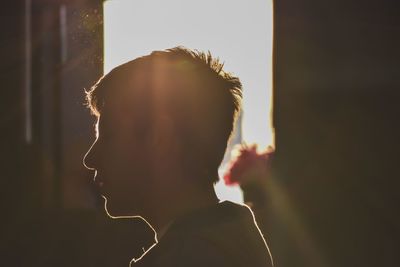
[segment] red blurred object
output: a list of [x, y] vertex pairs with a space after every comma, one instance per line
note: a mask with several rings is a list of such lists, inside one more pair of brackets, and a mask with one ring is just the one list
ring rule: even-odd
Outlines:
[[268, 147], [266, 151], [262, 152], [257, 152], [257, 145], [255, 144], [250, 146], [242, 145], [239, 150], [239, 154], [237, 158], [233, 159], [229, 164], [230, 165], [227, 171], [224, 176], [224, 181], [226, 185], [234, 185], [238, 184], [242, 186], [249, 183], [259, 182], [263, 182], [267, 177], [269, 173], [270, 167], [270, 159], [274, 152], [273, 147]]

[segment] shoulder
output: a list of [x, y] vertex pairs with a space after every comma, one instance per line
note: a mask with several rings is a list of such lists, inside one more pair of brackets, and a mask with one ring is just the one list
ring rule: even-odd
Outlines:
[[235, 265], [231, 258], [221, 250], [221, 247], [211, 239], [201, 234], [192, 234], [183, 240], [178, 244], [174, 244], [164, 251], [164, 253], [160, 253], [157, 258], [157, 262], [156, 266], [172, 266], [181, 267], [188, 266], [197, 267], [203, 266], [212, 267], [235, 266]]
[[138, 262], [142, 262], [142, 266], [162, 266], [166, 267], [173, 266], [194, 266], [221, 267], [228, 266], [233, 267], [238, 266], [258, 266], [262, 267], [271, 266], [267, 247], [264, 240], [255, 223], [253, 215], [251, 211], [248, 207], [231, 203], [223, 203], [211, 209], [193, 214], [175, 223], [165, 235], [159, 244], [152, 249], [143, 259]]

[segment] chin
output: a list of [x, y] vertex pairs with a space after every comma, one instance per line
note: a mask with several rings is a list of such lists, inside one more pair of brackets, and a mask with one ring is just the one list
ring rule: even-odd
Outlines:
[[140, 217], [139, 215], [132, 211], [125, 208], [121, 205], [118, 205], [114, 202], [108, 198], [103, 196], [104, 200], [105, 200], [104, 207], [106, 214], [111, 218], [115, 219], [119, 218], [134, 217]]

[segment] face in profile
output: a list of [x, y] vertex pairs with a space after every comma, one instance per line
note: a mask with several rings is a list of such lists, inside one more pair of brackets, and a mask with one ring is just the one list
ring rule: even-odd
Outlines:
[[[144, 214], [153, 203], [155, 198], [160, 198], [163, 193], [168, 194], [168, 187], [173, 187], [174, 182], [165, 178], [165, 173], [172, 173], [170, 167], [176, 163], [174, 152], [174, 134], [171, 127], [167, 127], [165, 114], [161, 104], [157, 101], [162, 98], [160, 94], [168, 80], [162, 72], [152, 69], [152, 76], [144, 69], [118, 77], [118, 83], [109, 87], [112, 94], [107, 95], [107, 103], [98, 117], [96, 125], [96, 139], [86, 155], [84, 161], [85, 167], [97, 171], [94, 180], [106, 202], [106, 208], [110, 216], [135, 216]], [[144, 92], [148, 92], [149, 86], [159, 93], [158, 97], [149, 99]], [[128, 85], [129, 90], [113, 90], [119, 86], [123, 88]], [[157, 77], [156, 81], [151, 77]]]
[[106, 200], [106, 208], [110, 216], [134, 216], [139, 215], [146, 203], [146, 193], [150, 192], [151, 177], [149, 160], [149, 150], [145, 136], [141, 136], [135, 128], [135, 123], [130, 116], [120, 114], [117, 107], [116, 109], [105, 110], [98, 118], [96, 126], [96, 139], [85, 156], [84, 161], [85, 166], [90, 169], [95, 171], [94, 181], [102, 195]]

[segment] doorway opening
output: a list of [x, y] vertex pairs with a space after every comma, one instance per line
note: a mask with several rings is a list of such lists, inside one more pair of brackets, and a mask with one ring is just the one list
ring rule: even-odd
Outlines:
[[[116, 66], [140, 56], [147, 54], [154, 50], [160, 50], [181, 45], [193, 49], [208, 51], [225, 63], [225, 69], [239, 77], [243, 85], [243, 111], [238, 121], [224, 161], [220, 167], [220, 177], [225, 172], [232, 148], [235, 144], [243, 142], [250, 144], [256, 143], [260, 149], [264, 149], [268, 146], [274, 146], [274, 133], [272, 125], [272, 54], [273, 32], [273, 5], [272, 0], [241, 1], [223, 0], [216, 1], [212, 0], [193, 1], [181, 0], [109, 0], [104, 2], [104, 72], [106, 73]], [[226, 186], [221, 180], [215, 187], [218, 197], [222, 200], [229, 200], [239, 203], [243, 202], [242, 193], [239, 187]]]

